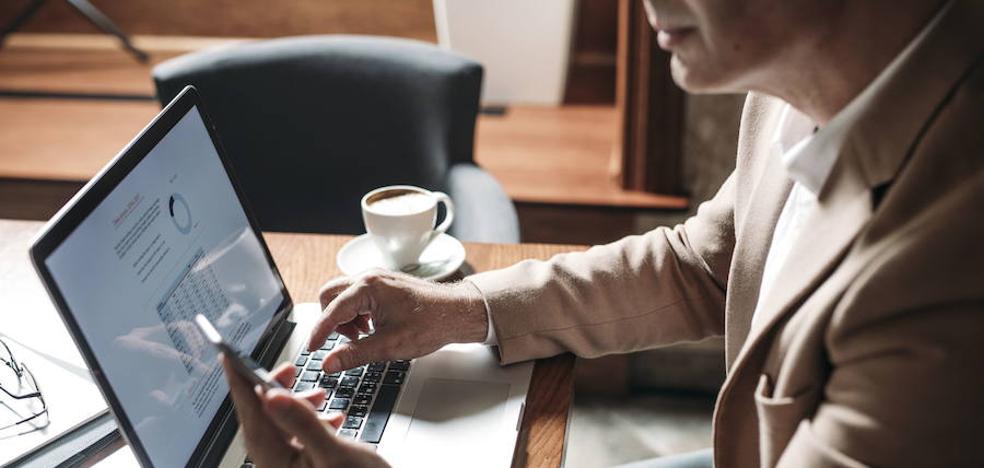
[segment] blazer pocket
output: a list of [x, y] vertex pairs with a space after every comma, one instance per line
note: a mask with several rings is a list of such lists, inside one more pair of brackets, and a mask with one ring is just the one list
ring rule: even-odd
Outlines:
[[817, 386], [808, 387], [789, 396], [774, 396], [772, 384], [767, 374], [761, 374], [754, 395], [755, 404], [758, 421], [761, 466], [766, 467], [774, 466], [802, 420], [809, 418], [807, 412], [812, 410], [816, 404]]

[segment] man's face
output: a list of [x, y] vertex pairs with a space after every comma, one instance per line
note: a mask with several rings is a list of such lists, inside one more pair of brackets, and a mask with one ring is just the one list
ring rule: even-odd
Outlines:
[[830, 18], [835, 17], [840, 1], [830, 0], [643, 0], [650, 24], [658, 31], [657, 39], [660, 47], [672, 53], [671, 67], [674, 79], [683, 88], [692, 92], [739, 92], [768, 88], [770, 82], [781, 80], [796, 57], [822, 44], [826, 24]]

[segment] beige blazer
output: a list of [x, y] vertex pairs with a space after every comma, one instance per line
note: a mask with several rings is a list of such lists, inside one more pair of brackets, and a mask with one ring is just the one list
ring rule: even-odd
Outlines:
[[719, 394], [714, 419], [714, 458], [717, 466], [984, 466], [984, 64], [984, 1], [958, 0], [949, 5], [936, 24], [851, 105], [851, 119], [837, 119], [815, 136], [812, 150], [840, 153], [832, 174], [819, 196], [819, 207], [763, 303], [755, 330], [750, 324], [774, 227], [791, 186], [771, 142], [781, 101], [750, 94], [742, 117], [736, 169], [717, 194], [683, 224], [545, 261], [529, 261], [469, 278], [487, 296], [503, 364], [569, 352], [586, 357], [628, 352], [721, 334], [726, 338], [727, 379]]

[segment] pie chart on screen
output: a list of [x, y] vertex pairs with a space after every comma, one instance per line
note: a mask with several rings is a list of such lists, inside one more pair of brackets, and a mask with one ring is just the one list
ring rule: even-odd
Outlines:
[[170, 196], [168, 203], [168, 208], [171, 219], [179, 232], [183, 234], [187, 234], [191, 231], [192, 225], [192, 219], [190, 209], [188, 204], [184, 198], [180, 193], [175, 193]]

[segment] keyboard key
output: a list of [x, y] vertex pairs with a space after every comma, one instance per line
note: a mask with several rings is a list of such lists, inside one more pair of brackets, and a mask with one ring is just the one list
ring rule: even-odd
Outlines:
[[332, 377], [339, 378], [341, 377], [341, 372], [333, 372], [335, 373], [327, 374]]
[[401, 385], [404, 380], [404, 373], [397, 371], [388, 371], [385, 376], [383, 380], [383, 385]]
[[358, 406], [352, 405], [348, 412], [348, 416], [352, 416], [363, 417], [368, 413], [368, 406]]
[[335, 341], [327, 341], [326, 343], [321, 346], [320, 350], [323, 351], [329, 351], [333, 349], [335, 345]]
[[335, 392], [336, 397], [345, 398], [351, 398], [355, 393], [354, 388], [348, 387], [339, 387]]
[[307, 356], [299, 356], [295, 362], [295, 366], [299, 367], [304, 366], [307, 360]]
[[360, 393], [355, 396], [352, 401], [353, 405], [368, 406], [371, 400], [371, 394], [364, 394]]
[[358, 429], [362, 425], [363, 421], [363, 417], [348, 416], [345, 420], [344, 424], [343, 424], [342, 428], [347, 429]]
[[300, 367], [296, 367], [295, 370], [295, 378], [299, 377], [302, 371], [302, 368]]
[[389, 370], [406, 371], [410, 366], [410, 362], [405, 360], [398, 360], [390, 362], [389, 366]]
[[323, 360], [328, 354], [328, 353], [329, 352], [320, 350], [315, 352], [311, 355], [311, 359], [319, 360]]
[[305, 368], [310, 371], [320, 371], [322, 368], [322, 361], [318, 360], [312, 360], [314, 359], [310, 360]]
[[357, 430], [347, 429], [340, 429], [337, 434], [339, 437], [346, 438], [355, 438], [357, 434]]
[[339, 383], [339, 387], [356, 387], [359, 383], [359, 378], [354, 376], [344, 376]]
[[366, 418], [362, 434], [360, 440], [364, 442], [375, 443], [379, 442], [386, 424], [396, 402], [399, 392], [399, 387], [393, 386], [381, 386], [375, 402]]
[[364, 382], [359, 388], [358, 393], [371, 396], [376, 391], [377, 385], [373, 383]]
[[303, 349], [300, 353], [301, 356], [307, 356], [311, 353], [306, 349]]
[[350, 400], [346, 398], [335, 398], [331, 400], [329, 405], [329, 409], [342, 410], [346, 409], [349, 406]]
[[318, 407], [317, 410], [320, 411], [324, 411], [327, 409], [328, 401], [326, 397], [326, 400], [322, 401]]
[[294, 392], [300, 392], [304, 391], [309, 390], [315, 387], [315, 383], [314, 382], [302, 381], [297, 384], [294, 389]]
[[352, 369], [347, 370], [344, 375], [355, 376], [361, 376], [366, 368], [364, 366], [360, 366]]
[[334, 377], [331, 377], [327, 375], [323, 375], [319, 382], [319, 386], [323, 388], [329, 389], [334, 388], [338, 386], [338, 378]]
[[371, 372], [366, 372], [366, 373], [363, 377], [363, 381], [373, 383], [378, 383], [382, 378], [382, 372]]
[[380, 372], [380, 373], [384, 371], [386, 367], [386, 363], [384, 362], [373, 362], [375, 363], [371, 363], [367, 366], [367, 370], [370, 372]]
[[315, 371], [304, 371], [300, 377], [301, 382], [315, 382], [319, 380], [320, 373]]
[[341, 336], [335, 331], [334, 331], [328, 336], [327, 340], [332, 341], [332, 340], [336, 340]]

